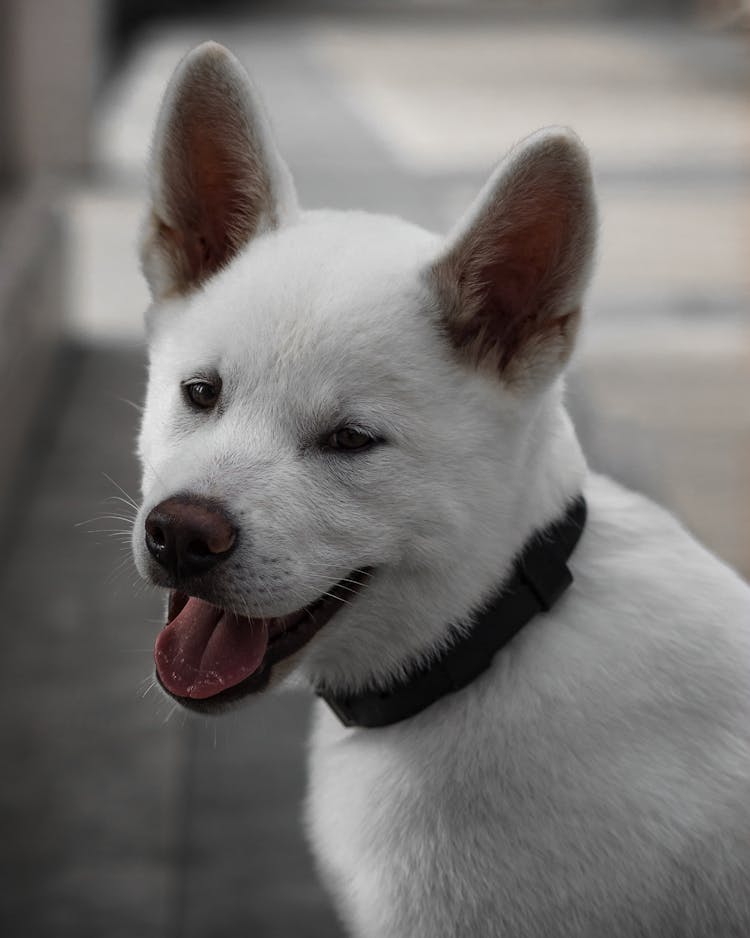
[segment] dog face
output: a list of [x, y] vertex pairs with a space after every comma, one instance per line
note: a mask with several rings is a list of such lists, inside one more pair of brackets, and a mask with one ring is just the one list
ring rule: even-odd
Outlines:
[[553, 473], [548, 468], [558, 443], [571, 432], [560, 408], [558, 376], [572, 349], [593, 248], [594, 210], [586, 154], [571, 133], [555, 129], [533, 136], [501, 165], [455, 231], [444, 240], [397, 219], [354, 213], [300, 212], [289, 172], [279, 155], [248, 79], [226, 49], [207, 43], [184, 59], [168, 87], [154, 142], [150, 207], [143, 240], [143, 266], [155, 300], [149, 313], [150, 377], [139, 448], [143, 471], [143, 503], [134, 531], [134, 555], [142, 576], [170, 590], [169, 621], [156, 643], [157, 676], [167, 691], [187, 705], [206, 710], [221, 707], [293, 670], [315, 683], [351, 689], [388, 676], [441, 642], [446, 625], [464, 617], [496, 583], [527, 534], [576, 484], [583, 467], [567, 458]]

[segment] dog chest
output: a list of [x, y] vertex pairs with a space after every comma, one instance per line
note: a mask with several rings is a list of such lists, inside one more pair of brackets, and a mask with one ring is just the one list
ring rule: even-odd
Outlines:
[[[454, 938], [465, 935], [506, 936], [607, 934], [624, 938], [644, 933], [685, 935], [718, 933], [706, 924], [750, 916], [733, 898], [742, 895], [743, 868], [750, 864], [750, 831], [738, 832], [743, 821], [742, 792], [736, 789], [727, 803], [728, 778], [719, 779], [730, 755], [707, 721], [702, 727], [664, 705], [672, 693], [666, 686], [658, 704], [640, 703], [616, 685], [587, 703], [585, 694], [553, 709], [541, 704], [539, 696], [504, 698], [500, 676], [491, 674], [467, 692], [463, 706], [447, 706], [436, 720], [383, 732], [345, 730], [320, 704], [311, 748], [308, 829], [320, 869], [352, 935], [373, 938]], [[689, 751], [703, 747], [714, 773], [698, 772]], [[711, 859], [721, 841], [725, 868], [717, 870]], [[722, 798], [728, 806], [720, 818], [713, 808]], [[504, 709], [509, 719], [490, 718]]]

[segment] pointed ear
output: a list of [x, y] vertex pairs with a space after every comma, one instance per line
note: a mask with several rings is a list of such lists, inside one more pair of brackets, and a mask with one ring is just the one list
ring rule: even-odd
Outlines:
[[553, 128], [536, 133], [514, 149], [497, 169], [448, 242], [447, 248], [428, 273], [439, 295], [445, 330], [454, 347], [471, 363], [497, 373], [507, 384], [543, 385], [554, 377], [571, 354], [580, 317], [581, 304], [592, 264], [596, 229], [596, 213], [588, 156], [577, 136], [565, 129]]
[[156, 127], [150, 167], [150, 204], [142, 241], [141, 254], [144, 273], [155, 299], [188, 293], [230, 262], [253, 237], [279, 226], [296, 214], [297, 206], [291, 175], [277, 151], [262, 107], [241, 65], [226, 49], [215, 43], [206, 43], [193, 50], [179, 64], [167, 88]]

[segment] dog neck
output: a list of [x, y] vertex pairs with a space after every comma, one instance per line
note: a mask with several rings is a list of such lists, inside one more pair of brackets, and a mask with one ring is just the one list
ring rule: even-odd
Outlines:
[[382, 688], [376, 688], [353, 695], [343, 695], [321, 689], [317, 691], [345, 726], [376, 728], [392, 725], [417, 715], [444, 697], [461, 690], [478, 677], [490, 666], [495, 655], [516, 636], [518, 632], [541, 612], [549, 611], [574, 581], [567, 562], [582, 535], [587, 513], [586, 502], [582, 494], [570, 504], [563, 516], [532, 536], [515, 560], [511, 574], [502, 584], [494, 597], [479, 609], [468, 628], [453, 628], [453, 643], [434, 659], [420, 666], [413, 666], [407, 678]]

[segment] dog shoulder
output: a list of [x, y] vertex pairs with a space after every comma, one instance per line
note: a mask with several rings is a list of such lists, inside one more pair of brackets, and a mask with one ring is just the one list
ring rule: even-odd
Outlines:
[[588, 483], [589, 519], [580, 547], [573, 558], [574, 572], [580, 584], [580, 595], [593, 615], [604, 604], [625, 630], [672, 637], [686, 648], [709, 637], [720, 644], [724, 640], [736, 644], [738, 649], [750, 650], [750, 587], [740, 576], [700, 543], [673, 515], [647, 498], [624, 488], [608, 478], [591, 474]]

